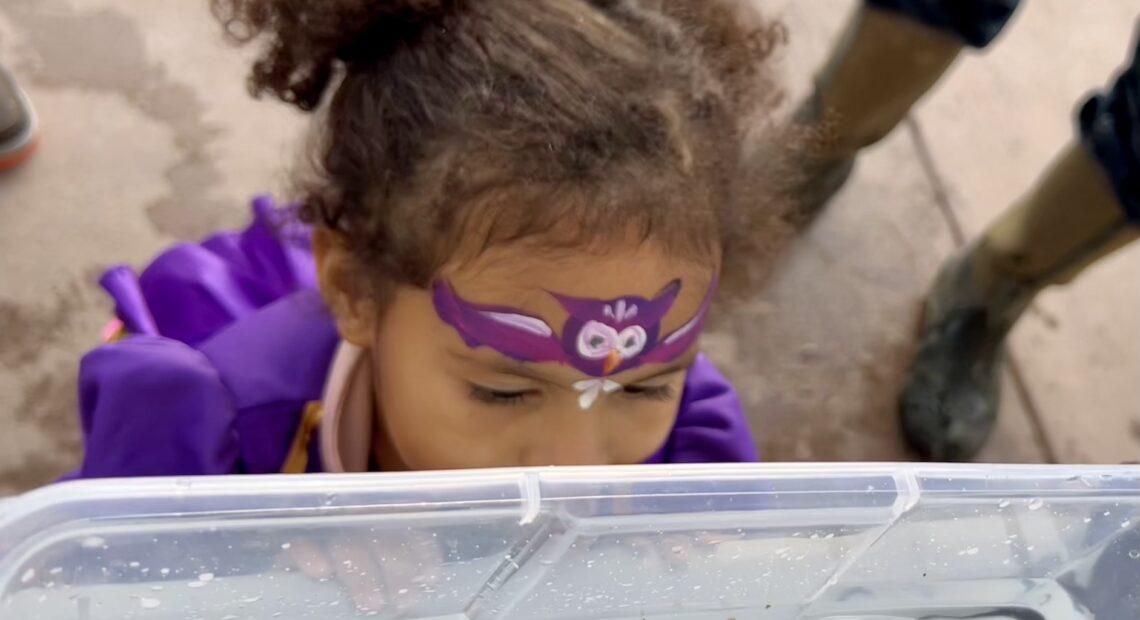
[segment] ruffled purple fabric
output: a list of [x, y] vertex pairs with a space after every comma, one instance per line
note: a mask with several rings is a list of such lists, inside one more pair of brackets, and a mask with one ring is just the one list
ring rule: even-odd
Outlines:
[[223, 327], [297, 290], [317, 288], [311, 252], [309, 230], [298, 222], [292, 208], [278, 208], [269, 196], [259, 196], [252, 201], [253, 222], [243, 231], [219, 233], [198, 244], [179, 244], [163, 253], [137, 277], [129, 266], [118, 266], [106, 272], [99, 282], [115, 301], [117, 316], [130, 334], [157, 335], [174, 339], [194, 347]]
[[[100, 282], [115, 302], [115, 313], [127, 332], [125, 340], [97, 348], [82, 358], [79, 375], [80, 419], [85, 441], [83, 466], [69, 478], [278, 472], [288, 452], [305, 404], [319, 398], [339, 335], [317, 291], [309, 230], [297, 220], [293, 207], [277, 207], [271, 198], [262, 195], [252, 202], [252, 223], [242, 231], [218, 233], [198, 244], [179, 244], [164, 252], [139, 275], [124, 265], [106, 271]], [[319, 458], [311, 458], [312, 470], [319, 470]]]

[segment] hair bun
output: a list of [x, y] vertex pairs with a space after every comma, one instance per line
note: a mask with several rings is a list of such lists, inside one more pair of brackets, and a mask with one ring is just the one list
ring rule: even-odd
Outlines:
[[337, 61], [354, 62], [381, 57], [420, 32], [425, 24], [440, 17], [461, 0], [211, 0], [211, 11], [223, 25], [229, 38], [241, 44], [265, 37], [266, 43], [248, 78], [249, 90], [256, 96], [267, 91], [305, 111], [316, 108], [332, 78]]

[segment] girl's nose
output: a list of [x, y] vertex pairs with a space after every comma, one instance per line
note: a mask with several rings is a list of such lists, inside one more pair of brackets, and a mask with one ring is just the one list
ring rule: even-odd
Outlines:
[[577, 465], [609, 465], [612, 458], [608, 455], [595, 413], [574, 408], [570, 411], [553, 417], [550, 423], [543, 428], [539, 435], [532, 438], [533, 442], [524, 455], [524, 466]]

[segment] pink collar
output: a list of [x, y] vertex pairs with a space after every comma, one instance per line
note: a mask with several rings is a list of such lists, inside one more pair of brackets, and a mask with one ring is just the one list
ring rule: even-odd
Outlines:
[[361, 349], [342, 340], [335, 353], [322, 398], [323, 412], [320, 425], [320, 452], [324, 471], [331, 473], [356, 473], [368, 471], [373, 433], [374, 414], [371, 363], [371, 356]]

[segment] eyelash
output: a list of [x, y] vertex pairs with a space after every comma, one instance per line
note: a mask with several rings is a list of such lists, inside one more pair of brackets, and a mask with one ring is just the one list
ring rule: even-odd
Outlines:
[[478, 402], [491, 405], [510, 406], [516, 406], [522, 404], [530, 393], [527, 391], [508, 391], [496, 390], [475, 385], [471, 385], [470, 394], [471, 398]]
[[668, 385], [662, 385], [660, 386], [626, 386], [623, 391], [626, 395], [658, 401], [667, 401], [673, 398], [674, 394], [674, 390], [672, 386]]
[[[527, 391], [510, 391], [496, 390], [475, 385], [471, 385], [470, 394], [471, 398], [481, 403], [500, 406], [517, 406], [523, 404], [531, 393]], [[622, 391], [628, 396], [657, 401], [667, 401], [673, 398], [674, 391], [671, 385], [663, 385], [661, 386], [626, 386]]]

